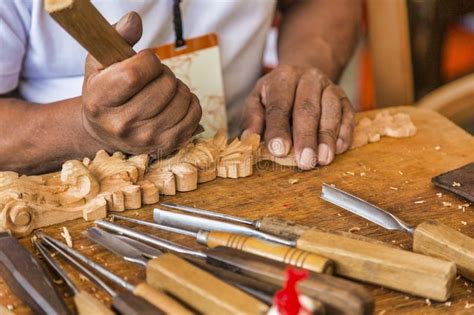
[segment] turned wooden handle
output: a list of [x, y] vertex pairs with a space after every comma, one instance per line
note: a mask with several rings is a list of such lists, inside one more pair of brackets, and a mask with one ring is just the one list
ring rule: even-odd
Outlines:
[[278, 261], [297, 267], [320, 273], [327, 273], [331, 274], [333, 271], [333, 263], [328, 259], [319, 255], [298, 249], [276, 243], [270, 242], [246, 235], [222, 232], [207, 232], [207, 246], [211, 248], [222, 246], [228, 247], [254, 254]]
[[105, 67], [128, 58], [136, 54], [130, 46], [105, 19], [92, 4], [89, 0], [45, 0], [45, 9], [56, 22], [78, 42], [98, 61]]
[[427, 221], [417, 226], [413, 236], [413, 251], [428, 255], [445, 259], [454, 262], [456, 265], [459, 273], [474, 282], [474, 239], [467, 236], [445, 225], [435, 221]]
[[[309, 279], [299, 282], [300, 292], [323, 303], [326, 310], [331, 314], [349, 314], [353, 315], [372, 314], [374, 305], [373, 300], [369, 293], [360, 285], [325, 274], [310, 272]], [[217, 248], [206, 249], [207, 261], [211, 265], [226, 269], [236, 273], [281, 287], [286, 280], [286, 264], [263, 257], [226, 247], [215, 247]]]
[[383, 245], [379, 243], [366, 242], [358, 239], [352, 239], [336, 234], [310, 229], [303, 233], [297, 241], [298, 248], [320, 254], [328, 257], [334, 261], [336, 274], [367, 282], [385, 286], [389, 288], [439, 301], [445, 301], [450, 297], [456, 274], [456, 267], [454, 263]]
[[104, 304], [92, 295], [85, 291], [80, 291], [74, 296], [74, 300], [78, 314], [81, 315], [90, 315], [94, 314], [101, 315], [112, 315], [115, 313]]
[[147, 282], [142, 282], [135, 286], [134, 294], [146, 300], [155, 306], [162, 310], [167, 314], [193, 314], [190, 310], [185, 307], [162, 291], [151, 286]]
[[171, 293], [171, 294], [188, 303], [197, 310], [203, 313], [224, 314], [246, 313], [251, 314], [260, 314], [268, 311], [268, 306], [256, 299], [229, 285], [215, 277], [184, 260], [172, 254], [167, 253], [153, 259], [148, 262], [146, 275], [147, 281], [151, 286], [162, 289]]

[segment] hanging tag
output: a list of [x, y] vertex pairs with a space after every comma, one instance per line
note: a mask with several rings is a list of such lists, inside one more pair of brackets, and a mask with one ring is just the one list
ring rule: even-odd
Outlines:
[[176, 48], [174, 43], [152, 49], [159, 57], [161, 61], [171, 69], [180, 80], [182, 80], [199, 99], [202, 109], [202, 118], [200, 123], [205, 129], [203, 137], [212, 137], [220, 129], [227, 130], [227, 123], [223, 82], [220, 52], [218, 44], [218, 39], [216, 34], [209, 34], [199, 37], [186, 39], [186, 46]]

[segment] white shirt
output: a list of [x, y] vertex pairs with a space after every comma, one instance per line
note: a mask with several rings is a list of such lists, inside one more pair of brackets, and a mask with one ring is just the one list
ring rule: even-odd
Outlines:
[[[17, 88], [26, 100], [38, 103], [46, 103], [81, 95], [86, 51], [51, 18], [43, 8], [43, 0], [0, 0], [0, 95]], [[217, 33], [219, 37], [223, 69], [227, 111], [231, 131], [239, 119], [243, 100], [250, 92], [260, 74], [262, 66], [262, 58], [266, 35], [269, 29], [275, 6], [275, 0], [182, 0], [181, 7], [185, 39], [211, 33]], [[173, 0], [91, 0], [97, 8], [111, 24], [115, 23], [129, 11], [137, 11], [143, 19], [143, 37], [134, 47], [136, 51], [173, 42], [174, 36], [172, 17]]]

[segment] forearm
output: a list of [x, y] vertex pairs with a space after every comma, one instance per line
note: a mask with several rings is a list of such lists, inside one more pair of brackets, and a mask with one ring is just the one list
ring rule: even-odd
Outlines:
[[279, 64], [285, 64], [316, 67], [323, 71], [331, 80], [336, 81], [350, 57], [356, 42], [360, 22], [361, 4], [359, 0], [296, 0], [284, 7], [282, 20], [279, 32], [278, 45]]
[[62, 163], [69, 159], [79, 159], [85, 156], [93, 156], [100, 147], [82, 127], [81, 118], [81, 99], [79, 97], [45, 105], [33, 104], [16, 98], [0, 98], [0, 153], [0, 171], [10, 170], [25, 174], [35, 174], [47, 172], [59, 169]]

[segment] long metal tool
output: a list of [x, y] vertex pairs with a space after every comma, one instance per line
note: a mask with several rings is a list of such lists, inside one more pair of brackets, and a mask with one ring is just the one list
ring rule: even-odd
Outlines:
[[467, 236], [445, 225], [435, 221], [429, 221], [419, 224], [415, 229], [392, 214], [364, 200], [332, 186], [323, 183], [321, 198], [370, 221], [389, 230], [398, 230], [403, 231], [413, 236], [413, 251], [455, 262], [459, 273], [474, 282], [474, 239]]
[[5, 232], [0, 234], [0, 274], [14, 294], [25, 303], [37, 314], [70, 314], [70, 312], [48, 276], [37, 260], [21, 245], [19, 241]]
[[[309, 278], [300, 283], [301, 292], [323, 303], [327, 310], [336, 314], [370, 314], [373, 310], [373, 299], [363, 287], [352, 282], [324, 274], [311, 273]], [[185, 253], [189, 256], [203, 260], [205, 259], [208, 264], [216, 266], [250, 277], [279, 286], [285, 281], [285, 274], [286, 264], [230, 248], [220, 247], [203, 249], [202, 251], [194, 251], [175, 244], [180, 252]], [[167, 250], [173, 251], [169, 241], [165, 241], [155, 236], [139, 232], [105, 220], [99, 220], [95, 223], [103, 229], [137, 239], [147, 244]], [[111, 250], [120, 255], [136, 258], [137, 252], [124, 252], [125, 246], [117, 246], [113, 249], [109, 246]], [[147, 280], [149, 276], [149, 268], [150, 262], [148, 262], [147, 271]]]
[[[199, 311], [205, 313], [252, 313], [266, 311], [268, 307], [263, 303], [215, 277], [192, 264], [171, 253], [166, 253], [150, 259], [145, 258], [142, 252], [120, 239], [100, 229], [93, 228], [86, 231], [86, 236], [127, 260], [146, 267], [147, 282], [152, 286], [162, 288], [186, 302]], [[206, 257], [204, 253], [186, 248], [167, 241], [156, 238], [150, 235], [138, 232], [104, 220], [98, 220], [94, 222], [100, 227], [147, 243], [152, 243], [160, 248], [168, 251], [202, 259]]]
[[86, 291], [77, 289], [77, 287], [67, 275], [64, 269], [58, 264], [41, 242], [38, 242], [36, 238], [32, 238], [32, 242], [37, 249], [41, 254], [47, 262], [64, 281], [74, 294], [74, 301], [79, 315], [88, 315], [92, 314], [105, 315], [112, 315], [115, 313], [96, 298], [90, 294]]
[[[112, 298], [112, 305], [115, 310], [121, 314], [126, 315], [131, 314], [135, 315], [146, 314], [166, 314], [148, 301], [132, 293], [136, 288], [131, 284], [117, 276], [100, 265], [90, 260], [76, 251], [70, 248], [65, 244], [41, 232], [37, 232], [36, 235], [39, 239], [58, 252], [70, 264], [109, 294]], [[81, 261], [108, 279], [120, 285], [126, 289], [125, 291], [118, 293], [114, 290], [88, 269], [77, 261], [77, 260]]]
[[200, 230], [196, 232], [186, 230], [127, 217], [116, 215], [112, 215], [113, 220], [118, 219], [149, 227], [194, 237], [201, 244], [211, 247], [224, 246], [244, 251], [249, 253], [268, 258], [301, 268], [320, 273], [332, 273], [333, 269], [333, 263], [328, 259], [316, 254], [304, 251], [288, 246], [266, 241], [258, 238], [246, 235], [216, 231], [208, 231]]
[[[404, 292], [444, 302], [450, 296], [456, 274], [456, 267], [453, 263], [391, 247], [362, 236], [355, 237], [349, 233], [330, 231], [325, 231], [277, 218], [268, 216], [255, 220], [249, 220], [216, 213], [206, 210], [177, 205], [172, 205], [175, 209], [234, 222], [248, 224], [262, 231], [283, 237], [292, 239], [297, 248], [323, 255], [333, 260], [336, 264], [336, 273], [347, 277], [387, 287]], [[202, 229], [206, 230], [229, 231], [229, 225], [233, 225], [233, 231], [254, 235], [251, 228], [245, 226], [187, 215], [161, 210], [157, 210], [154, 214], [155, 222], [172, 226], [196, 230]]]
[[217, 231], [248, 235], [289, 246], [294, 247], [297, 242], [266, 233], [241, 225], [231, 224], [227, 222], [207, 219], [202, 217], [192, 216], [186, 215], [157, 208], [154, 208], [153, 217], [155, 222], [166, 226], [177, 227], [188, 230], [195, 231], [203, 230], [210, 231]]

